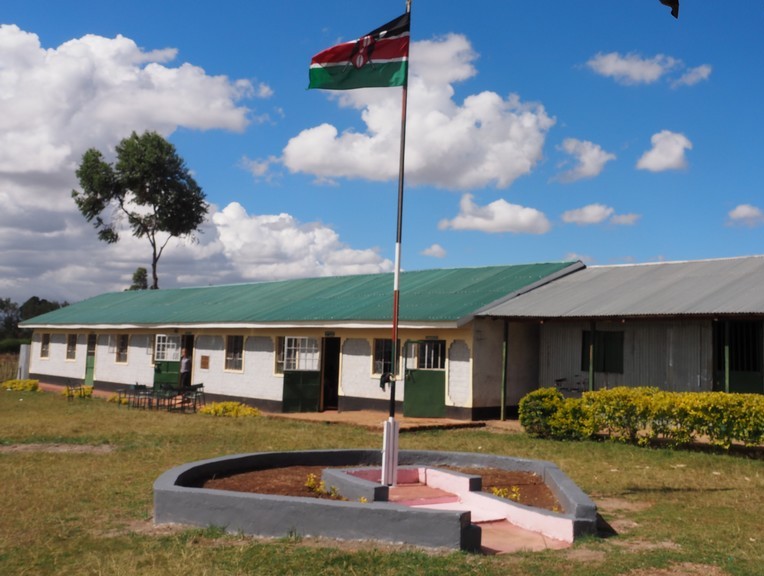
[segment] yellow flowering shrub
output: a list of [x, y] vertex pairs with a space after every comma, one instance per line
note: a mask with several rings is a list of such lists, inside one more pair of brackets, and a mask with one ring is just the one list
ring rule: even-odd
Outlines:
[[611, 389], [584, 393], [582, 399], [564, 398], [555, 390], [546, 388], [529, 393], [520, 403], [520, 422], [529, 434], [558, 439], [583, 439], [602, 434], [615, 440], [645, 444], [656, 439], [675, 446], [689, 443], [700, 437], [707, 438], [711, 444], [728, 450], [734, 441], [749, 446], [761, 445], [764, 441], [764, 395], [715, 392], [666, 392], [646, 387], [618, 387]]
[[15, 379], [11, 380], [8, 380], [2, 383], [1, 387], [6, 390], [19, 391], [37, 391], [39, 386], [39, 381], [31, 379]]
[[260, 411], [256, 408], [244, 404], [240, 402], [227, 401], [229, 402], [214, 402], [201, 407], [198, 412], [202, 414], [221, 417], [251, 417], [260, 416]]

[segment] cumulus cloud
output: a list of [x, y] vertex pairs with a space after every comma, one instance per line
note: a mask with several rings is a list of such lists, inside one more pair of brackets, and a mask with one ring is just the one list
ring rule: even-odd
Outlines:
[[428, 256], [436, 258], [444, 258], [447, 253], [445, 249], [439, 244], [435, 243], [421, 252], [422, 255]]
[[576, 224], [581, 226], [597, 224], [607, 221], [612, 224], [617, 225], [633, 225], [639, 220], [640, 216], [636, 214], [616, 214], [614, 208], [602, 204], [596, 203], [585, 206], [581, 208], [567, 211], [562, 214], [562, 220], [566, 223]]
[[755, 227], [764, 224], [764, 214], [760, 208], [749, 204], [740, 204], [728, 213], [728, 224], [751, 227]]
[[661, 54], [648, 58], [635, 53], [623, 54], [616, 52], [609, 53], [597, 53], [585, 65], [599, 75], [610, 78], [623, 85], [651, 84], [671, 75], [679, 74], [678, 78], [671, 79], [671, 86], [675, 88], [681, 86], [691, 86], [710, 77], [712, 66], [704, 64], [689, 69], [682, 60]]
[[702, 65], [697, 67], [689, 69], [678, 79], [672, 83], [672, 87], [691, 86], [706, 80], [710, 77], [713, 68], [709, 65]]
[[252, 85], [246, 80], [232, 81], [223, 76], [208, 76], [201, 68], [185, 63], [173, 68], [164, 64], [175, 56], [175, 50], [143, 51], [130, 39], [120, 36], [109, 38], [91, 35], [69, 41], [56, 48], [44, 49], [38, 37], [13, 25], [0, 25], [0, 49], [3, 54], [3, 66], [0, 72], [0, 173], [9, 174], [71, 170], [74, 161], [88, 147], [108, 148], [133, 130], [153, 129], [167, 136], [179, 126], [204, 130], [216, 128], [240, 131], [248, 124], [248, 109], [239, 105], [237, 101], [252, 94]]
[[212, 220], [215, 225], [223, 253], [244, 280], [259, 280], [386, 272], [392, 270], [392, 263], [379, 255], [376, 249], [355, 250], [341, 241], [335, 231], [321, 223], [301, 223], [289, 214], [265, 215], [249, 215], [241, 205], [235, 202], [213, 215]]
[[[540, 160], [547, 132], [555, 123], [540, 104], [522, 102], [517, 95], [502, 96], [490, 90], [470, 95], [461, 102], [455, 100], [454, 84], [468, 79], [477, 73], [472, 63], [477, 57], [468, 40], [462, 35], [452, 34], [436, 40], [412, 43], [406, 150], [406, 177], [409, 184], [431, 185], [442, 188], [464, 190], [488, 186], [504, 188], [530, 171]], [[340, 105], [360, 109], [365, 131], [341, 130], [332, 124], [323, 124], [304, 130], [289, 141], [283, 151], [283, 163], [290, 171], [311, 174], [321, 181], [331, 181], [338, 178], [384, 181], [397, 178], [400, 131], [400, 91], [365, 89], [334, 95]]]
[[604, 54], [599, 52], [587, 62], [587, 66], [599, 75], [612, 78], [619, 83], [628, 85], [641, 84], [649, 84], [657, 81], [668, 72], [678, 66], [681, 62], [669, 56], [660, 54], [650, 58], [644, 58], [634, 53], [623, 55], [615, 52]]
[[492, 202], [485, 206], [479, 206], [473, 200], [473, 194], [463, 194], [460, 203], [460, 212], [456, 217], [450, 220], [445, 219], [440, 221], [438, 227], [443, 230], [471, 230], [492, 233], [515, 233], [544, 234], [552, 227], [545, 215], [537, 209], [511, 204], [502, 199]]
[[692, 143], [685, 135], [667, 130], [663, 130], [651, 137], [652, 148], [643, 154], [637, 163], [637, 168], [654, 172], [683, 169], [687, 167], [687, 162], [684, 151], [692, 149]]
[[561, 149], [568, 154], [574, 157], [577, 163], [575, 167], [559, 175], [557, 179], [563, 182], [571, 182], [582, 179], [593, 178], [600, 174], [604, 168], [606, 163], [616, 158], [615, 154], [604, 151], [600, 146], [589, 141], [583, 141], [572, 138], [567, 138], [562, 142]]
[[[266, 83], [212, 76], [190, 63], [173, 64], [177, 49], [144, 50], [127, 37], [106, 38], [89, 34], [50, 48], [43, 47], [38, 36], [11, 25], [0, 27], [0, 204], [0, 252], [0, 295], [20, 301], [32, 295], [73, 302], [106, 291], [119, 291], [129, 286], [136, 267], [150, 267], [150, 244], [124, 230], [118, 243], [110, 245], [98, 241], [96, 233], [77, 210], [68, 192], [77, 186], [74, 171], [85, 149], [95, 147], [107, 153], [131, 131], [154, 130], [168, 136], [178, 128], [241, 131], [258, 120], [242, 102], [246, 98], [271, 98], [274, 90]], [[335, 231], [321, 222], [302, 223], [288, 214], [249, 214], [236, 202], [219, 210], [213, 204], [210, 217], [194, 241], [171, 239], [159, 263], [159, 285], [164, 288], [324, 275], [387, 272], [394, 266], [375, 249], [356, 249], [343, 242]], [[270, 178], [270, 169], [282, 159], [271, 157], [261, 160], [242, 159], [240, 163], [258, 179]], [[456, 64], [453, 78], [470, 74], [470, 64]]]

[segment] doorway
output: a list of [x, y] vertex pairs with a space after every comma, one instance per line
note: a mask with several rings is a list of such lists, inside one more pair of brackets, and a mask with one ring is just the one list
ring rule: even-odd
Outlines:
[[323, 337], [322, 342], [321, 367], [321, 410], [337, 410], [338, 406], [339, 376], [340, 368], [340, 349], [341, 339], [338, 337]]

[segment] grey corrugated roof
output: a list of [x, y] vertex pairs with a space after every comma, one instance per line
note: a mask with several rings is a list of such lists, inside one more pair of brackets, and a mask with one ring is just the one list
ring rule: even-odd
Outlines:
[[482, 311], [481, 316], [551, 318], [572, 318], [741, 314], [764, 314], [764, 255], [739, 258], [610, 266], [593, 266], [564, 277], [514, 299]]

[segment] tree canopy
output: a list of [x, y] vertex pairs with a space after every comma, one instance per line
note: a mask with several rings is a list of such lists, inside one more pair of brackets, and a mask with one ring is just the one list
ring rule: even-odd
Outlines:
[[103, 153], [93, 148], [86, 151], [76, 172], [82, 191], [72, 190], [72, 196], [78, 208], [88, 222], [92, 222], [97, 230], [99, 239], [110, 244], [119, 241], [119, 227], [125, 218], [134, 236], [148, 239], [152, 249], [152, 289], [158, 289], [157, 265], [165, 247], [172, 237], [192, 236], [205, 220], [209, 207], [204, 193], [192, 176], [173, 145], [156, 132], [147, 131], [140, 135], [133, 132], [130, 137], [124, 139], [116, 146], [116, 161], [113, 165], [105, 161]]

